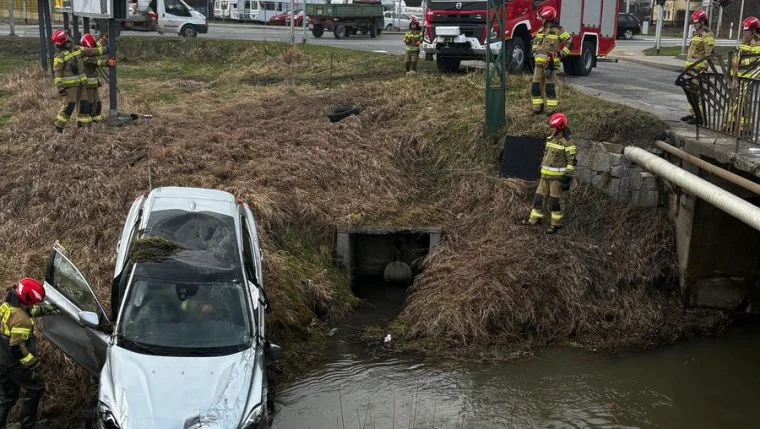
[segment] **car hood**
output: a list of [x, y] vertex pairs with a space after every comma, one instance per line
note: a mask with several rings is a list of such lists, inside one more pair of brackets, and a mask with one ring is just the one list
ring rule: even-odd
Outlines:
[[255, 406], [261, 401], [261, 391], [262, 373], [255, 366], [256, 352], [252, 349], [226, 356], [193, 357], [158, 356], [135, 353], [120, 347], [112, 346], [109, 350], [107, 362], [101, 374], [100, 400], [109, 407], [122, 429], [193, 429], [197, 428], [238, 429], [249, 402]]

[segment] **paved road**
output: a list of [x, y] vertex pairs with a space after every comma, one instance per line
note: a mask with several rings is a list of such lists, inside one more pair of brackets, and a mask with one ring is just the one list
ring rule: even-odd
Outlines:
[[[600, 63], [589, 77], [570, 78], [572, 85], [589, 94], [652, 112], [664, 120], [675, 121], [682, 115], [686, 106], [686, 100], [682, 90], [674, 85], [676, 73], [623, 61], [619, 63]], [[402, 34], [385, 33], [373, 40], [367, 36], [354, 36], [348, 39], [337, 40], [329, 32], [319, 39], [314, 38], [307, 30], [305, 35], [307, 44], [331, 46], [368, 51], [403, 54]], [[210, 26], [209, 33], [198, 37], [203, 38], [252, 40], [279, 42], [290, 42], [290, 28], [215, 23]], [[640, 51], [654, 44], [652, 37], [639, 36], [629, 41], [618, 41], [617, 51]], [[38, 37], [36, 26], [17, 26], [17, 34], [23, 37]], [[675, 38], [664, 38], [661, 46], [674, 46], [680, 44], [682, 40]], [[124, 32], [124, 34], [157, 37], [178, 37], [167, 35], [161, 36], [156, 33], [136, 32]], [[303, 32], [298, 29], [295, 34], [296, 42], [302, 42]], [[0, 28], [0, 35], [8, 35], [8, 26], [3, 24]], [[729, 45], [736, 42], [728, 40], [720, 40], [718, 44]]]

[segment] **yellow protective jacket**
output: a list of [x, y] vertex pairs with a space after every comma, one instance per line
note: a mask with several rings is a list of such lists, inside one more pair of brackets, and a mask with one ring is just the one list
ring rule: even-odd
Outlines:
[[575, 170], [577, 147], [561, 134], [548, 137], [545, 144], [545, 150], [540, 173], [542, 178], [549, 179], [559, 179], [563, 176], [573, 174]]
[[547, 24], [540, 28], [533, 39], [532, 48], [536, 65], [541, 66], [546, 65], [550, 56], [554, 58], [553, 59], [555, 66], [559, 66], [561, 62], [561, 58], [570, 54], [573, 45], [572, 40], [572, 36], [561, 25], [553, 24]]
[[70, 49], [59, 50], [55, 55], [53, 68], [54, 74], [54, 81], [58, 89], [75, 88], [87, 84], [88, 80], [84, 69], [83, 58], [102, 55], [107, 52], [106, 46], [102, 46], [95, 48], [86, 48], [75, 46]]
[[33, 333], [34, 323], [33, 317], [41, 315], [40, 307], [36, 306], [32, 307], [29, 311], [14, 306], [5, 301], [0, 307], [0, 329], [2, 333], [3, 344], [7, 352], [12, 358], [26, 367], [33, 367], [37, 362], [37, 358], [32, 354], [36, 352], [36, 340]]
[[[104, 57], [85, 57], [83, 60], [85, 74], [87, 78], [87, 88], [96, 88], [101, 86], [98, 76], [98, 68], [108, 67], [108, 59]], [[108, 49], [105, 46], [105, 40], [99, 39], [97, 43], [98, 48]]]
[[406, 46], [406, 51], [419, 51], [419, 47], [422, 43], [423, 39], [423, 34], [419, 31], [407, 31], [404, 36], [404, 42]]
[[[714, 34], [707, 28], [703, 28], [699, 31], [695, 32], [691, 40], [686, 61], [686, 67], [690, 66], [694, 63], [713, 54], [714, 45]], [[702, 68], [707, 68], [707, 64], [703, 63], [696, 67]]]
[[739, 46], [738, 50], [738, 54], [735, 58], [734, 69], [738, 71], [739, 77], [742, 77], [756, 79], [760, 79], [760, 35], [755, 35], [749, 40], [743, 40]]

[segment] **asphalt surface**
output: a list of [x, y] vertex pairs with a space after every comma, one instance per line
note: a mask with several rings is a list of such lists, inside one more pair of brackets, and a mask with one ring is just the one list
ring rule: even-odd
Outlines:
[[[585, 93], [623, 104], [652, 112], [662, 119], [677, 122], [686, 108], [686, 100], [682, 90], [674, 85], [677, 73], [621, 60], [617, 63], [600, 62], [588, 77], [578, 77], [568, 78], [571, 84]], [[297, 28], [294, 33], [296, 44], [305, 41], [309, 44], [354, 49], [364, 51], [388, 53], [401, 55], [404, 51], [401, 33], [392, 33], [384, 32], [374, 40], [367, 35], [358, 35], [345, 39], [335, 39], [331, 33], [327, 32], [319, 39], [313, 37], [308, 29]], [[249, 40], [290, 43], [290, 28], [268, 26], [212, 23], [207, 34], [200, 34], [198, 38]], [[650, 36], [637, 36], [632, 40], [618, 40], [616, 51], [640, 51], [648, 47], [654, 46], [654, 38]], [[38, 37], [37, 26], [16, 26], [16, 33], [22, 37]], [[174, 35], [145, 32], [127, 32], [122, 35], [137, 35], [151, 37], [179, 37]], [[674, 38], [662, 38], [661, 46], [679, 46], [682, 39]], [[7, 35], [9, 31], [8, 25], [1, 25], [0, 35]], [[717, 45], [729, 45], [735, 42], [728, 40], [718, 40]]]

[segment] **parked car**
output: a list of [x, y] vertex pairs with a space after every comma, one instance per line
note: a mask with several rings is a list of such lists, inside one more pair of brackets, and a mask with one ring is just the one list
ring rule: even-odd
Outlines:
[[623, 38], [627, 40], [632, 39], [634, 35], [641, 33], [641, 26], [640, 22], [633, 14], [627, 13], [619, 13], [618, 18], [618, 24], [617, 37], [618, 39]]
[[117, 246], [113, 281], [111, 287], [111, 319], [107, 316], [86, 279], [69, 259], [64, 249], [54, 246], [45, 281], [47, 300], [57, 305], [63, 313], [46, 319], [44, 335], [71, 358], [99, 379], [99, 400], [96, 426], [101, 429], [174, 429], [207, 427], [235, 429], [263, 428], [270, 418], [266, 361], [279, 359], [281, 349], [267, 340], [265, 318], [268, 305], [263, 280], [262, 256], [255, 222], [250, 208], [226, 192], [198, 188], [166, 187], [156, 189], [136, 199], [131, 207]]
[[[385, 11], [384, 16], [385, 30], [387, 31], [396, 28], [402, 31], [408, 30], [413, 16], [405, 13], [398, 13], [391, 11]], [[419, 21], [420, 23], [425, 22], [421, 18]]]
[[[274, 16], [267, 22], [271, 25], [290, 25], [290, 13], [291, 12], [287, 11], [280, 14]], [[304, 17], [303, 10], [295, 10], [295, 26], [302, 26]], [[307, 25], [308, 23], [308, 16], [307, 18]]]

